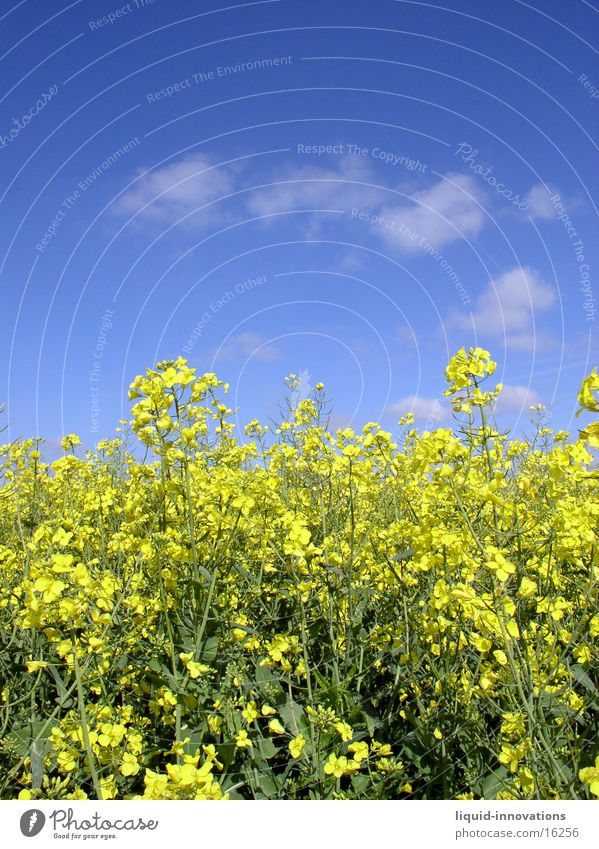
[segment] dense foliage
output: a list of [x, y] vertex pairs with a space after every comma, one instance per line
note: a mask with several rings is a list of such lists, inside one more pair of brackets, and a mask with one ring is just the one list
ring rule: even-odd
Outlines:
[[[591, 425], [577, 440], [545, 427], [539, 408], [535, 436], [515, 442], [497, 430], [492, 410], [501, 387], [485, 392], [482, 384], [496, 368], [486, 351], [461, 349], [446, 368], [456, 426], [418, 433], [405, 416], [397, 442], [376, 424], [328, 433], [324, 388], [289, 408], [275, 429], [251, 421], [243, 439], [236, 438], [224, 386], [212, 373], [198, 377], [183, 359], [161, 363], [131, 384], [132, 418], [113, 439], [82, 455], [75, 435], [63, 439], [64, 457], [44, 464], [36, 439], [3, 446], [0, 456], [0, 794], [5, 798], [104, 799], [337, 798], [588, 798], [599, 793], [599, 678], [596, 649], [599, 632], [598, 479], [590, 449], [599, 447], [599, 425]], [[599, 376], [593, 371], [578, 394], [582, 408], [598, 413]]]

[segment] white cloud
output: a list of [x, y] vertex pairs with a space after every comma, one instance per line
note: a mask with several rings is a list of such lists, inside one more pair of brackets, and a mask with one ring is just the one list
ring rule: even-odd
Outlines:
[[450, 412], [448, 408], [440, 403], [439, 399], [435, 398], [428, 398], [420, 396], [410, 395], [402, 398], [385, 409], [385, 415], [399, 417], [403, 416], [411, 412], [416, 419], [429, 419], [433, 422], [441, 422], [450, 419]]
[[521, 385], [512, 385], [504, 383], [501, 391], [496, 403], [495, 408], [497, 413], [520, 413], [539, 403], [539, 397], [537, 393], [529, 387]]
[[335, 261], [335, 271], [342, 272], [351, 275], [352, 273], [362, 271], [365, 266], [365, 260], [364, 255], [355, 250], [347, 249], [341, 256], [341, 258]]
[[508, 347], [524, 350], [530, 350], [539, 342], [543, 340], [543, 335], [535, 327], [539, 312], [546, 311], [552, 307], [556, 299], [555, 289], [543, 281], [538, 272], [530, 267], [521, 267], [509, 270], [491, 281], [477, 298], [471, 315], [456, 314], [452, 320], [465, 330], [475, 330], [476, 334], [496, 338], [505, 338]]
[[398, 205], [389, 205], [381, 210], [381, 215], [393, 222], [392, 227], [379, 229], [388, 242], [408, 252], [426, 251], [432, 248], [437, 249], [463, 238], [470, 238], [478, 235], [485, 223], [485, 214], [481, 204], [481, 195], [479, 186], [473, 178], [467, 175], [448, 173], [441, 180], [431, 187], [414, 194], [411, 202]]
[[358, 184], [375, 182], [370, 168], [356, 157], [349, 156], [341, 159], [338, 165], [329, 168], [317, 165], [308, 164], [295, 168], [282, 171], [276, 180], [271, 178], [277, 185], [253, 191], [248, 202], [249, 211], [256, 216], [267, 216], [279, 213], [305, 209], [332, 209], [346, 211], [353, 207], [363, 207], [381, 200], [381, 190]]
[[[366, 228], [388, 246], [414, 253], [440, 248], [457, 240], [477, 236], [485, 223], [484, 211], [479, 205], [482, 196], [479, 184], [469, 175], [448, 173], [435, 184], [415, 193], [405, 200], [395, 200], [383, 186], [377, 187], [380, 179], [369, 163], [356, 156], [344, 156], [332, 165], [308, 162], [269, 174], [262, 182], [275, 183], [239, 196], [240, 215], [266, 218], [266, 223], [276, 223], [276, 215], [303, 210], [337, 210], [345, 214], [336, 217], [346, 223], [361, 213], [371, 216], [351, 224]], [[244, 173], [245, 166], [239, 163], [219, 166], [206, 154], [193, 154], [151, 170], [139, 170], [137, 180], [116, 203], [118, 213], [137, 214], [140, 219], [171, 223], [220, 197], [234, 193], [240, 187], [238, 177]], [[293, 222], [305, 238], [320, 236], [322, 226], [334, 216], [294, 215]], [[204, 216], [210, 223], [227, 218], [223, 205], [211, 206]], [[197, 223], [198, 217], [193, 215], [193, 224]]]
[[[404, 202], [389, 201], [390, 194], [383, 187], [376, 188], [379, 178], [367, 163], [354, 156], [347, 156], [331, 167], [310, 164], [282, 172], [279, 185], [253, 191], [248, 203], [251, 214], [265, 216], [302, 209], [328, 209], [343, 210], [356, 226], [369, 228], [371, 233], [390, 245], [403, 251], [420, 252], [443, 246], [460, 239], [476, 236], [484, 226], [485, 216], [480, 204], [481, 194], [479, 184], [471, 176], [449, 173], [432, 186], [416, 193]], [[305, 228], [311, 225], [302, 220], [301, 227]]]
[[[214, 199], [233, 191], [233, 180], [231, 171], [223, 166], [217, 167], [208, 156], [200, 154], [193, 154], [173, 163], [166, 164], [153, 170], [140, 170], [138, 179], [116, 204], [117, 211], [132, 214], [138, 213], [145, 218], [149, 218], [163, 222], [172, 222]], [[210, 217], [213, 218], [214, 212], [210, 211]]]
[[233, 360], [241, 358], [247, 359], [251, 358], [263, 361], [272, 361], [278, 359], [281, 355], [280, 349], [273, 345], [268, 343], [261, 334], [251, 331], [247, 331], [236, 335], [229, 337], [223, 345], [219, 347], [216, 353], [221, 359]]
[[528, 206], [527, 212], [532, 218], [539, 219], [553, 219], [556, 215], [556, 210], [551, 200], [551, 196], [556, 192], [551, 188], [539, 183], [534, 185], [526, 195], [524, 199]]

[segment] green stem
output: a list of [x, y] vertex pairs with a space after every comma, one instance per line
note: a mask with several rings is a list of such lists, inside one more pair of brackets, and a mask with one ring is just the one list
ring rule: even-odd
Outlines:
[[102, 800], [103, 796], [101, 787], [97, 772], [89, 735], [89, 731], [85, 706], [81, 675], [78, 658], [75, 635], [73, 634], [72, 638], [73, 644], [73, 653], [74, 669], [76, 684], [78, 704], [83, 740], [90, 772], [97, 799]]

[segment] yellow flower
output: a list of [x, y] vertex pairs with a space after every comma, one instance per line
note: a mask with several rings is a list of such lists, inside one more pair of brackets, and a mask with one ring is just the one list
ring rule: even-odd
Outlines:
[[590, 767], [583, 768], [579, 773], [579, 779], [584, 783], [589, 785], [590, 792], [595, 796], [599, 796], [599, 755], [595, 761], [595, 765]]
[[599, 422], [594, 422], [586, 426], [585, 430], [580, 431], [580, 439], [588, 443], [593, 448], [599, 448]]
[[61, 547], [65, 547], [69, 542], [73, 536], [73, 532], [66, 532], [63, 527], [59, 527], [52, 537], [52, 543], [53, 543]]
[[573, 650], [573, 654], [577, 661], [582, 664], [590, 663], [592, 659], [592, 655], [591, 650], [589, 646], [585, 644], [577, 647]]
[[374, 740], [373, 739], [371, 746], [372, 752], [382, 757], [387, 757], [392, 755], [392, 747], [388, 744], [382, 744]]
[[182, 786], [183, 787], [191, 787], [195, 784], [197, 776], [197, 770], [195, 765], [190, 763], [179, 765], [167, 764], [166, 768], [168, 776], [173, 782]]
[[247, 731], [243, 730], [240, 730], [235, 739], [237, 748], [241, 748], [252, 747], [252, 741], [249, 739]]
[[299, 758], [304, 750], [306, 743], [305, 739], [301, 733], [300, 733], [290, 742], [288, 747], [291, 754], [293, 758]]
[[284, 734], [285, 730], [284, 726], [280, 723], [278, 719], [275, 718], [270, 721], [268, 727], [271, 732], [277, 734]]
[[120, 745], [124, 738], [126, 733], [126, 726], [120, 723], [103, 723], [100, 727], [100, 732], [98, 735], [98, 742], [100, 746], [110, 748], [115, 748]]
[[71, 772], [75, 770], [77, 766], [77, 763], [72, 753], [68, 751], [63, 751], [58, 753], [57, 758], [57, 766], [61, 772]]
[[516, 573], [516, 569], [515, 565], [506, 559], [502, 552], [497, 549], [493, 546], [488, 546], [489, 558], [485, 564], [488, 569], [494, 572], [498, 580], [502, 582], [507, 580], [510, 576]]
[[223, 721], [223, 717], [216, 715], [212, 715], [208, 717], [208, 725], [210, 729], [213, 734], [219, 734], [222, 727]]
[[599, 413], [599, 400], [596, 396], [596, 393], [599, 393], [599, 375], [595, 367], [592, 372], [583, 380], [578, 395], [578, 400], [580, 404], [580, 408], [575, 415], [579, 415], [584, 410]]
[[351, 743], [348, 747], [348, 751], [353, 752], [353, 759], [358, 763], [368, 758], [369, 754], [369, 745], [365, 742], [361, 741], [359, 742]]
[[510, 771], [514, 773], [517, 771], [520, 763], [532, 751], [532, 746], [528, 738], [525, 738], [517, 744], [510, 744], [506, 743], [502, 744], [500, 753], [498, 758], [500, 762], [507, 766]]
[[193, 653], [180, 653], [179, 656], [183, 662], [191, 678], [194, 679], [198, 678], [200, 675], [210, 671], [210, 668], [206, 665], [193, 660]]
[[470, 640], [477, 650], [482, 653], [486, 653], [490, 650], [492, 646], [492, 642], [487, 638], [481, 636], [477, 634], [470, 634]]
[[329, 757], [327, 762], [324, 767], [325, 774], [340, 778], [345, 775], [350, 775], [356, 772], [359, 768], [359, 764], [354, 760], [350, 761], [344, 756], [338, 757], [332, 754]]
[[34, 586], [35, 590], [43, 593], [43, 600], [48, 603], [49, 603], [59, 598], [66, 586], [64, 582], [57, 580], [52, 576], [44, 576], [36, 579]]
[[506, 622], [505, 627], [507, 632], [512, 638], [517, 639], [520, 637], [520, 633], [518, 625], [516, 621], [511, 619]]
[[527, 577], [523, 577], [520, 583], [517, 594], [521, 598], [528, 598], [537, 594], [538, 588], [536, 582]]
[[338, 721], [334, 723], [334, 727], [344, 742], [350, 741], [353, 736], [353, 730], [349, 724], [343, 721]]
[[111, 775], [105, 778], [100, 779], [100, 784], [102, 792], [102, 798], [105, 800], [109, 800], [113, 799], [117, 796], [118, 790], [116, 783], [115, 777]]
[[120, 772], [125, 776], [132, 776], [137, 774], [140, 769], [139, 765], [135, 756], [127, 752], [123, 756], [122, 763], [120, 768]]
[[534, 792], [535, 786], [534, 776], [531, 770], [526, 767], [521, 767], [518, 772], [518, 779], [522, 790], [526, 795], [530, 795]]
[[475, 377], [483, 378], [494, 373], [496, 365], [491, 359], [489, 352], [481, 348], [470, 348], [467, 355], [463, 346], [452, 358], [448, 363], [445, 373], [449, 387], [444, 394], [449, 395], [468, 387], [473, 386]]
[[223, 768], [223, 763], [219, 761], [217, 756], [216, 747], [212, 744], [204, 745], [202, 748], [208, 762], [214, 765], [217, 769], [222, 770]]
[[166, 790], [168, 783], [168, 775], [161, 775], [148, 769], [146, 769], [144, 780], [145, 788], [144, 798], [155, 799], [164, 799], [166, 795]]
[[294, 519], [290, 528], [287, 540], [284, 544], [284, 554], [303, 556], [304, 552], [310, 541], [311, 533], [299, 519]]
[[171, 748], [167, 754], [174, 754], [180, 757], [185, 755], [186, 746], [190, 742], [190, 738], [188, 736], [182, 740], [176, 741]]
[[27, 661], [27, 671], [30, 673], [34, 673], [42, 669], [46, 668], [48, 662], [42, 661]]
[[248, 725], [255, 721], [259, 715], [256, 704], [254, 701], [249, 702], [244, 710], [242, 710], [242, 715], [244, 719]]

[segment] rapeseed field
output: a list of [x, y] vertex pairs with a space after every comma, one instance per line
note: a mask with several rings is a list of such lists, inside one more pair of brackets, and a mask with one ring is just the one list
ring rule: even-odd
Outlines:
[[[213, 374], [199, 375], [182, 359], [160, 363], [131, 384], [132, 418], [93, 451], [84, 451], [75, 435], [63, 438], [64, 457], [46, 464], [39, 439], [16, 442], [0, 448], [0, 795], [6, 799], [579, 799], [599, 797], [599, 620], [598, 477], [593, 450], [599, 447], [599, 422], [573, 435], [547, 427], [539, 407], [530, 438], [515, 439], [497, 429], [493, 407], [502, 388], [491, 383], [495, 366], [487, 350], [459, 350], [445, 370], [455, 426], [420, 432], [406, 415], [394, 437], [375, 423], [329, 432], [327, 395], [321, 383], [270, 428], [253, 420], [237, 435], [226, 400], [228, 387]], [[593, 370], [580, 387], [579, 408], [598, 414], [599, 375]]]

